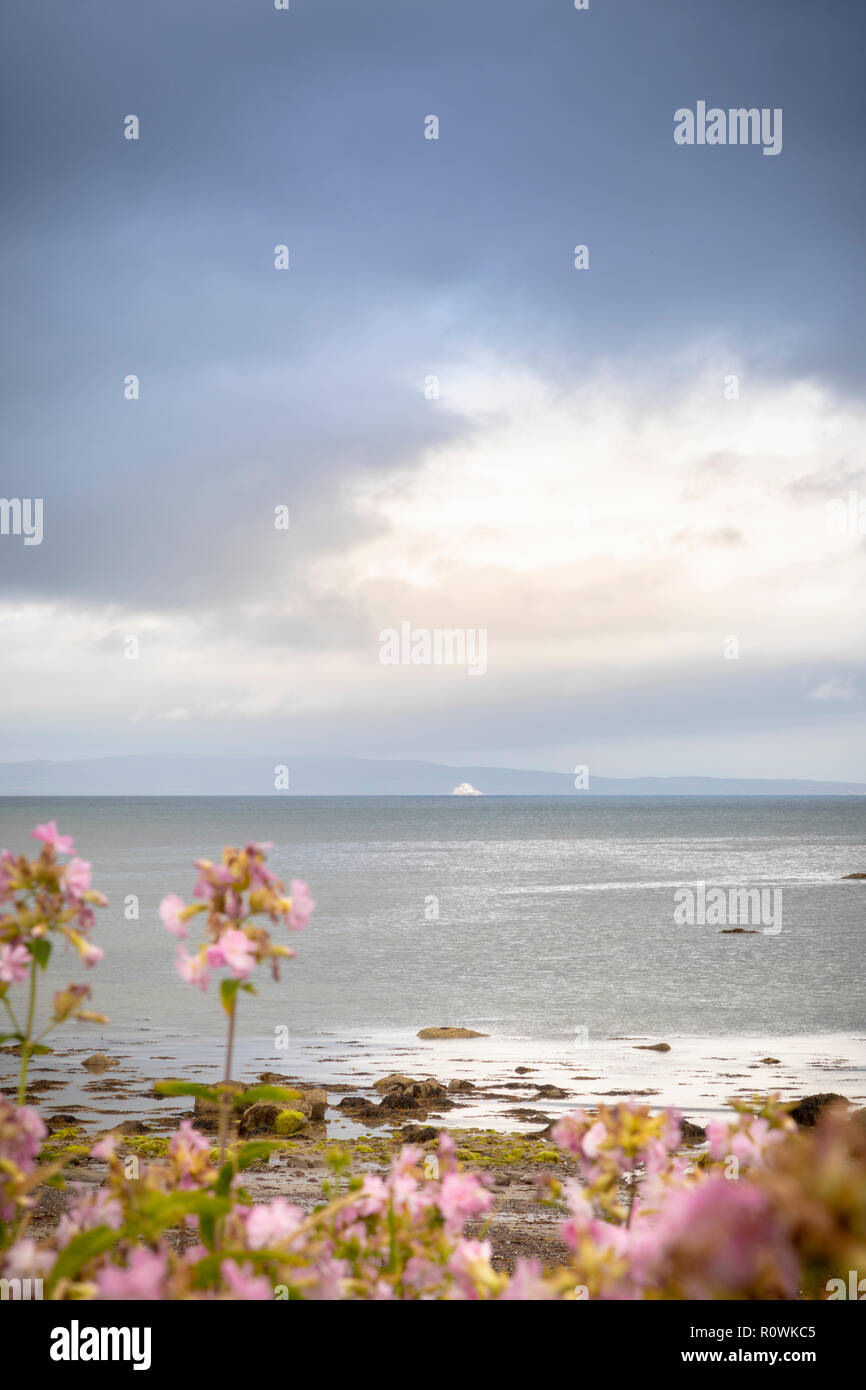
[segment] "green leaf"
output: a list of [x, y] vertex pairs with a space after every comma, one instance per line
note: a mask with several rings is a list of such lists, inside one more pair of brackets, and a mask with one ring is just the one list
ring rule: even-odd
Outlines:
[[52, 950], [52, 942], [46, 938], [42, 938], [27, 943], [32, 956], [43, 971], [46, 969]]
[[225, 1196], [230, 1192], [231, 1184], [233, 1178], [235, 1174], [235, 1168], [233, 1162], [229, 1159], [220, 1170], [214, 1186], [215, 1193], [220, 1196]]
[[38, 1043], [32, 1043], [29, 1048], [28, 1051], [30, 1055], [34, 1055], [49, 1054], [53, 1053], [53, 1049], [46, 1045]]
[[288, 1102], [302, 1098], [302, 1093], [290, 1088], [268, 1085], [260, 1085], [243, 1092], [235, 1096], [234, 1102], [236, 1106], [246, 1106], [258, 1101]]
[[106, 1226], [98, 1226], [84, 1232], [73, 1238], [60, 1254], [47, 1281], [46, 1287], [49, 1297], [60, 1280], [74, 1278], [89, 1261], [116, 1244], [119, 1238], [118, 1232]]
[[219, 1101], [220, 1093], [217, 1089], [202, 1084], [184, 1080], [161, 1080], [154, 1082], [154, 1091], [158, 1094], [168, 1096], [177, 1096], [190, 1095], [210, 1100], [216, 1103]]
[[226, 978], [221, 981], [220, 986], [220, 993], [223, 1007], [227, 1013], [231, 1014], [234, 1008], [237, 992], [240, 985], [240, 980]]
[[253, 1141], [243, 1146], [238, 1152], [235, 1158], [235, 1163], [238, 1171], [242, 1171], [261, 1159], [268, 1157], [273, 1151], [282, 1148], [278, 1141]]

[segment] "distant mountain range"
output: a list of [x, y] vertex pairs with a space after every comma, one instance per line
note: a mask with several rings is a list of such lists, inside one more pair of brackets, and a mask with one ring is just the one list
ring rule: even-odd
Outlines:
[[461, 784], [469, 783], [483, 795], [655, 795], [659, 796], [866, 795], [866, 783], [780, 779], [754, 779], [699, 777], [652, 777], [622, 778], [590, 777], [588, 789], [576, 790], [573, 774], [476, 766], [447, 766], [423, 761], [366, 759], [349, 757], [294, 757], [175, 755], [148, 754], [62, 761], [28, 761], [0, 764], [0, 796], [192, 795], [449, 795]]

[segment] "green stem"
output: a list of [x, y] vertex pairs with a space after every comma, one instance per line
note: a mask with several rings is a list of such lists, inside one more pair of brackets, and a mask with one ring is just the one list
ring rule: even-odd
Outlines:
[[637, 1194], [637, 1176], [635, 1172], [630, 1175], [630, 1191], [626, 1224], [626, 1228], [630, 1227], [634, 1205]]
[[[226, 1089], [220, 1097], [219, 1132], [220, 1156], [220, 1164], [224, 1163], [228, 1128], [228, 1121], [232, 1102], [231, 1089]], [[232, 1002], [229, 1017], [226, 1054], [225, 1083], [230, 1087], [234, 1042], [236, 1007], [236, 997]]]
[[2, 1001], [9, 1015], [16, 1033], [21, 1033], [21, 1029], [7, 996], [4, 994], [2, 997]]
[[35, 959], [32, 959], [30, 970], [30, 985], [28, 1005], [28, 1012], [25, 1039], [22, 1043], [22, 1057], [18, 1091], [18, 1106], [25, 1105], [27, 1077], [36, 1000], [36, 975], [37, 965]]

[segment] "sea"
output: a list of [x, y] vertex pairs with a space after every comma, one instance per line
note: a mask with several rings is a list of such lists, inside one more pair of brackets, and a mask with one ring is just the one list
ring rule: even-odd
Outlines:
[[[191, 901], [197, 857], [218, 859], [222, 846], [272, 840], [269, 862], [284, 880], [305, 879], [317, 907], [305, 933], [274, 932], [297, 951], [276, 984], [259, 971], [256, 996], [242, 995], [238, 1027], [238, 1065], [352, 1088], [393, 1070], [498, 1083], [524, 1066], [535, 1083], [568, 1086], [570, 1103], [616, 1094], [647, 1095], [707, 1114], [733, 1093], [837, 1091], [863, 1104], [866, 1092], [866, 882], [843, 878], [866, 869], [866, 799], [855, 797], [569, 797], [14, 797], [0, 800], [0, 846], [36, 852], [28, 830], [52, 818], [93, 866], [93, 883], [110, 898], [93, 933], [106, 958], [85, 977], [110, 1025], [76, 1026], [61, 1035], [66, 1056], [105, 1050], [143, 1077], [219, 1071], [225, 1019], [214, 987], [206, 994], [183, 983], [175, 971], [176, 942], [158, 920], [159, 900], [170, 891]], [[775, 913], [732, 933], [732, 921], [686, 921], [678, 902], [714, 889], [760, 889]], [[461, 1026], [485, 1037], [425, 1044], [416, 1034], [428, 1027]], [[56, 951], [49, 988], [83, 976], [75, 954]]]

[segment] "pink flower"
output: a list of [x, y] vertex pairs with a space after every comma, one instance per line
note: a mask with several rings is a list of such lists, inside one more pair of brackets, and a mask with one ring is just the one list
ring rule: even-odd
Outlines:
[[212, 902], [218, 886], [231, 885], [234, 881], [234, 875], [228, 867], [223, 865], [215, 865], [209, 860], [196, 860], [194, 863], [199, 872], [193, 892], [195, 897], [202, 898]]
[[474, 1299], [479, 1297], [478, 1285], [484, 1281], [488, 1269], [491, 1256], [491, 1247], [490, 1242], [470, 1240], [462, 1238], [457, 1243], [448, 1260], [448, 1269], [453, 1274], [458, 1286], [467, 1297]]
[[311, 918], [315, 904], [309, 893], [308, 885], [303, 881], [294, 878], [291, 882], [291, 906], [288, 916], [288, 924], [292, 929], [301, 930], [307, 926]]
[[48, 1274], [54, 1263], [54, 1255], [46, 1250], [40, 1250], [33, 1238], [25, 1237], [9, 1248], [4, 1257], [0, 1257], [3, 1278], [41, 1278]]
[[264, 852], [273, 847], [272, 842], [262, 842], [260, 843], [252, 843], [246, 846], [246, 852], [249, 863], [249, 873], [251, 883], [269, 887], [276, 883], [276, 876], [269, 870], [264, 862]]
[[14, 893], [13, 885], [16, 881], [15, 862], [15, 856], [6, 848], [0, 855], [0, 902], [8, 900]]
[[64, 881], [67, 892], [74, 899], [81, 899], [91, 886], [91, 866], [89, 862], [76, 857], [72, 859], [66, 868]]
[[246, 979], [255, 964], [255, 946], [242, 930], [230, 929], [222, 933], [216, 944], [208, 948], [206, 955], [207, 963], [214, 967], [229, 966], [235, 979]]
[[377, 1216], [382, 1214], [387, 1206], [389, 1199], [389, 1189], [384, 1180], [376, 1175], [367, 1173], [364, 1178], [358, 1201], [358, 1214], [362, 1217]]
[[79, 953], [86, 968], [91, 968], [99, 962], [104, 956], [104, 950], [90, 942], [86, 942], [79, 949]]
[[521, 1257], [516, 1260], [513, 1274], [507, 1287], [499, 1297], [504, 1301], [538, 1301], [555, 1299], [556, 1296], [545, 1283], [540, 1261]]
[[582, 1140], [588, 1124], [587, 1116], [582, 1109], [577, 1109], [565, 1115], [556, 1125], [551, 1132], [552, 1139], [562, 1148], [576, 1157], [582, 1156]]
[[730, 1153], [731, 1126], [723, 1120], [710, 1120], [706, 1126], [706, 1133], [711, 1157], [716, 1160], [720, 1160]]
[[[48, 1131], [36, 1111], [30, 1107], [17, 1107], [0, 1093], [0, 1159], [6, 1162], [0, 1162], [0, 1221], [10, 1221], [16, 1213], [15, 1199], [6, 1190], [6, 1184], [9, 1177], [15, 1178], [14, 1168], [23, 1173], [29, 1173], [35, 1167], [35, 1160]], [[11, 1175], [8, 1165], [12, 1165]]]
[[130, 1300], [157, 1301], [163, 1298], [162, 1284], [166, 1273], [166, 1256], [140, 1247], [132, 1251], [125, 1269], [116, 1265], [108, 1265], [99, 1270], [97, 1277], [99, 1297], [105, 1300]]
[[44, 824], [36, 826], [30, 833], [32, 837], [41, 840], [46, 844], [54, 848], [57, 853], [74, 853], [74, 842], [73, 837], [60, 835], [54, 820]]
[[291, 1239], [304, 1219], [304, 1212], [298, 1207], [290, 1204], [283, 1198], [278, 1198], [267, 1204], [258, 1204], [249, 1209], [246, 1219], [247, 1242], [250, 1248], [256, 1250], [281, 1244]]
[[252, 1267], [249, 1263], [240, 1268], [235, 1261], [228, 1259], [222, 1261], [220, 1268], [223, 1279], [235, 1298], [248, 1301], [264, 1301], [273, 1299], [273, 1289], [268, 1279], [263, 1276], [257, 1277], [252, 1274]]
[[62, 1214], [57, 1230], [57, 1243], [60, 1248], [64, 1248], [73, 1239], [85, 1231], [101, 1225], [106, 1225], [118, 1231], [123, 1225], [123, 1210], [119, 1199], [103, 1188], [83, 1192], [82, 1186], [78, 1184], [79, 1202]]
[[318, 1263], [317, 1268], [318, 1284], [311, 1287], [307, 1297], [317, 1301], [336, 1301], [344, 1296], [343, 1281], [349, 1277], [351, 1270], [348, 1261], [328, 1257]]
[[575, 1179], [569, 1178], [563, 1185], [563, 1195], [572, 1217], [562, 1225], [561, 1232], [564, 1241], [571, 1249], [576, 1249], [581, 1238], [586, 1232], [593, 1218], [593, 1210], [582, 1186]]
[[444, 1175], [438, 1197], [438, 1207], [444, 1218], [447, 1231], [454, 1232], [462, 1231], [465, 1221], [488, 1210], [493, 1203], [493, 1195], [484, 1188], [479, 1177], [475, 1174], [450, 1172]]
[[91, 1156], [103, 1161], [107, 1161], [114, 1156], [117, 1141], [115, 1135], [106, 1135], [91, 1147]]
[[204, 960], [201, 955], [190, 956], [184, 947], [179, 947], [176, 963], [176, 967], [181, 977], [186, 983], [198, 985], [204, 993], [207, 989], [211, 979]]
[[185, 904], [178, 894], [170, 894], [163, 898], [159, 908], [159, 916], [166, 928], [179, 938], [185, 938], [189, 935], [186, 926], [180, 915], [185, 910]]
[[678, 1281], [686, 1299], [792, 1298], [796, 1295], [800, 1272], [798, 1259], [766, 1195], [746, 1180], [726, 1180], [720, 1173], [698, 1183], [672, 1191], [661, 1210], [655, 1232], [658, 1241], [662, 1275], [668, 1272]]
[[583, 1136], [582, 1147], [583, 1154], [590, 1159], [594, 1159], [598, 1157], [602, 1143], [608, 1133], [604, 1122], [600, 1120], [591, 1125]]
[[19, 944], [0, 946], [0, 981], [7, 983], [17, 983], [26, 979], [31, 961], [31, 956], [25, 945]]

